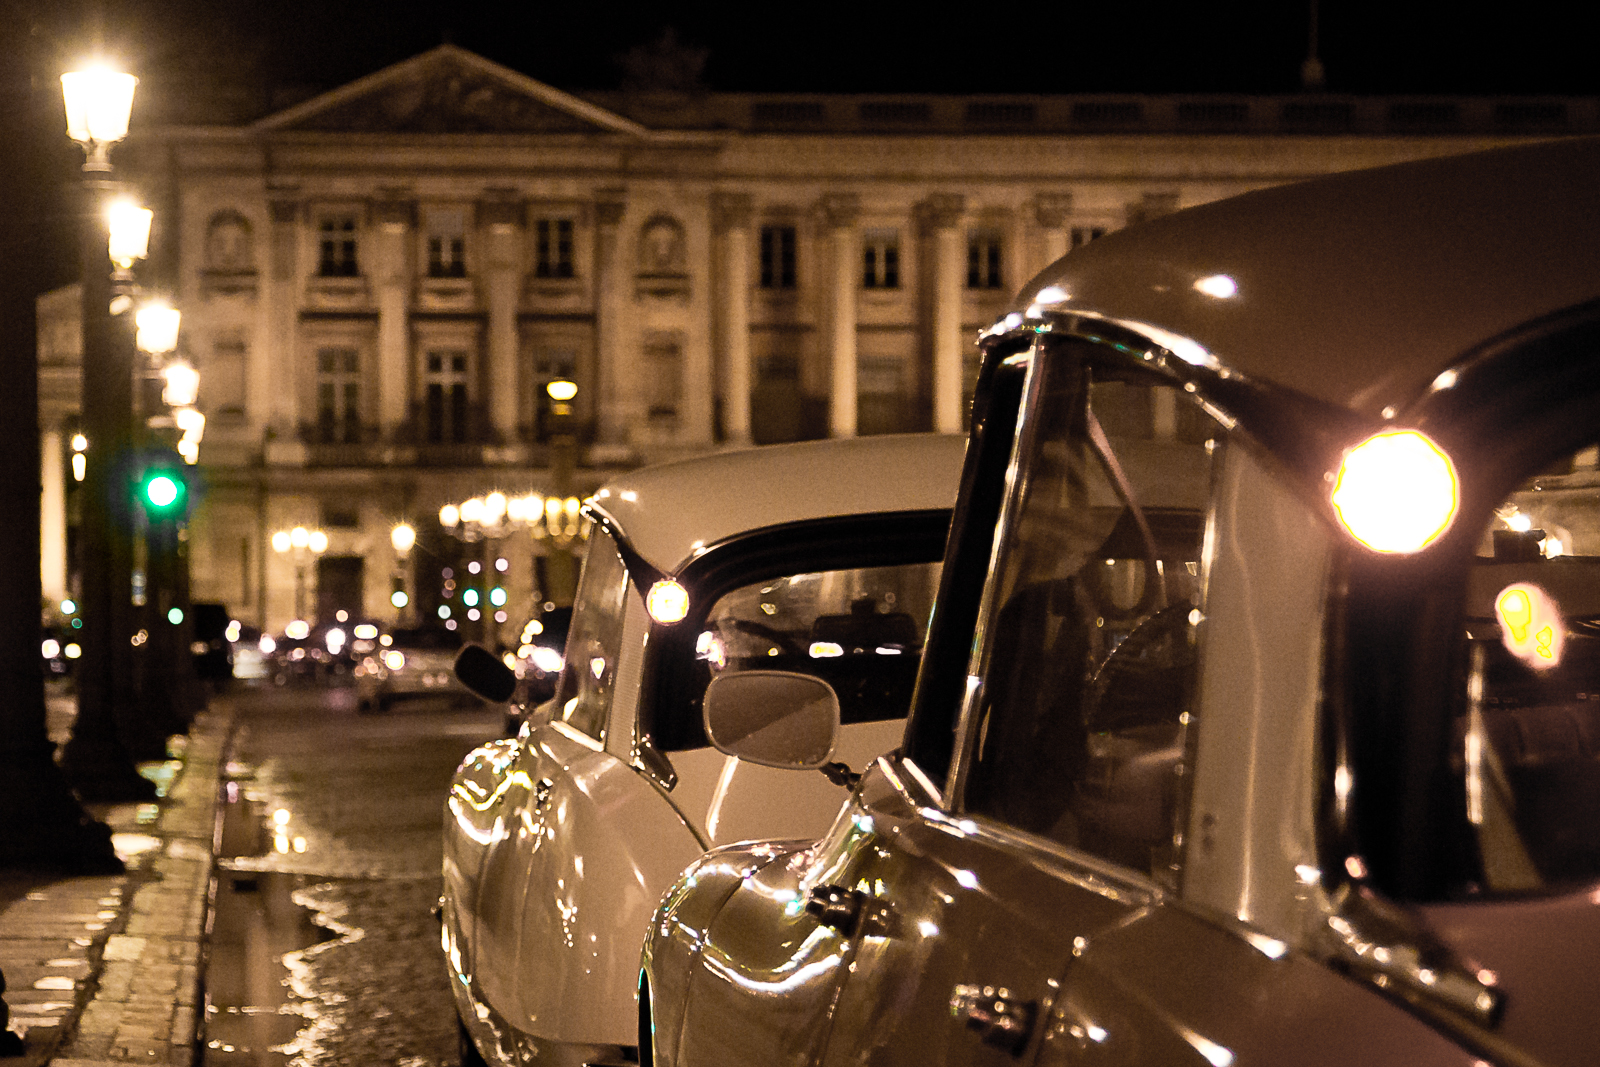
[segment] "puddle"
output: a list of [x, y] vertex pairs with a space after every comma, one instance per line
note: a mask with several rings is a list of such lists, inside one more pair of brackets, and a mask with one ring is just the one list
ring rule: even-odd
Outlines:
[[273, 846], [270, 819], [262, 804], [249, 799], [231, 782], [226, 796], [215, 911], [206, 976], [206, 1019], [201, 1061], [208, 1067], [243, 1067], [248, 1064], [282, 1067], [290, 1062], [290, 1048], [309, 1021], [307, 1004], [293, 993], [294, 967], [306, 948], [338, 938], [340, 933], [313, 922], [314, 911], [296, 899], [313, 880], [302, 874], [240, 869], [230, 864], [263, 855]]

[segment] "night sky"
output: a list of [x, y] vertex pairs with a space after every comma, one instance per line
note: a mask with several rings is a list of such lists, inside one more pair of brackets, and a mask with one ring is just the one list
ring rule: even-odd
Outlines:
[[[329, 88], [449, 40], [563, 89], [615, 88], [627, 74], [623, 57], [672, 31], [679, 43], [705, 54], [703, 79], [711, 88], [734, 91], [856, 90], [872, 92], [1295, 91], [1306, 50], [1311, 0], [1177, 1], [1172, 0], [978, 4], [959, 19], [927, 5], [862, 2], [648, 4], [634, 0], [501, 3], [369, 0], [0, 0], [0, 10], [32, 10], [58, 54], [72, 51], [103, 9], [106, 39], [146, 78], [176, 68]], [[1330, 90], [1363, 93], [1425, 92], [1600, 93], [1600, 71], [1589, 36], [1574, 23], [1579, 4], [1539, 2], [1463, 5], [1417, 0], [1320, 0], [1319, 47]]]

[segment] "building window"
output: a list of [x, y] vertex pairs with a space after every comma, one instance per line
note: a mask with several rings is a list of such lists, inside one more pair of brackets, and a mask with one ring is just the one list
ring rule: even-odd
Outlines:
[[435, 278], [460, 278], [466, 275], [464, 256], [464, 239], [460, 236], [429, 236], [428, 241], [428, 276]]
[[535, 226], [535, 275], [540, 278], [571, 278], [575, 276], [574, 259], [574, 221], [566, 218], [539, 218]]
[[466, 212], [463, 208], [435, 206], [425, 209], [424, 220], [426, 276], [432, 278], [461, 278], [466, 276], [465, 246]]
[[246, 374], [248, 350], [243, 331], [229, 330], [219, 333], [213, 344], [212, 357], [204, 370], [208, 407], [216, 415], [227, 418], [242, 419], [246, 413]]
[[649, 425], [655, 429], [672, 430], [677, 428], [682, 388], [682, 352], [680, 343], [674, 338], [658, 338], [648, 339], [644, 349], [645, 395]]
[[994, 230], [975, 230], [968, 233], [967, 289], [1003, 289], [1003, 280], [1001, 268], [1002, 244], [999, 232]]
[[1107, 227], [1101, 226], [1080, 226], [1071, 228], [1071, 248], [1075, 249], [1103, 236], [1107, 231]]
[[356, 220], [353, 215], [341, 215], [324, 218], [320, 225], [319, 265], [318, 274], [324, 277], [354, 277], [358, 275]]
[[424, 397], [425, 440], [429, 443], [464, 443], [467, 439], [468, 405], [468, 353], [464, 350], [440, 350], [427, 352], [423, 379]]
[[898, 231], [892, 230], [868, 230], [863, 235], [863, 287], [869, 289], [895, 289], [900, 287]]
[[796, 227], [790, 226], [768, 225], [760, 228], [760, 287], [764, 289], [793, 289], [796, 285]]
[[359, 401], [360, 362], [358, 350], [354, 348], [330, 347], [317, 350], [317, 437], [321, 443], [358, 443], [361, 438], [361, 423]]

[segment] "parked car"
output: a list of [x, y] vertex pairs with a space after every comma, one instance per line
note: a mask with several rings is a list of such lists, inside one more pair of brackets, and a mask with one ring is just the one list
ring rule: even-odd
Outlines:
[[[637, 964], [646, 924], [660, 896], [687, 864], [713, 846], [758, 835], [818, 835], [827, 827], [857, 769], [899, 740], [957, 487], [964, 442], [959, 436], [911, 435], [776, 446], [727, 453], [636, 471], [599, 490], [587, 506], [592, 520], [557, 693], [525, 719], [518, 736], [476, 749], [458, 770], [448, 802], [444, 848], [443, 939], [463, 1030], [463, 1055], [495, 1062], [620, 1063], [635, 1053]], [[842, 727], [823, 774], [742, 764], [712, 749], [701, 723], [701, 698], [713, 678], [763, 675], [776, 667], [830, 680], [840, 699]], [[489, 652], [469, 645], [457, 663], [487, 695], [505, 699], [510, 674]]]
[[[1015, 311], [986, 332], [964, 483], [904, 745], [874, 763], [820, 840], [739, 844], [703, 856], [664, 898], [647, 939], [641, 988], [641, 1064], [1215, 1064], [1593, 1064], [1600, 1037], [1600, 571], [1600, 142], [1567, 141], [1338, 176], [1180, 212], [1076, 250], [1026, 287]], [[757, 687], [733, 678], [706, 693], [706, 725], [722, 751], [771, 765], [813, 766], [834, 731], [831, 708], [815, 679], [776, 677]]]
[[347, 643], [355, 660], [352, 672], [357, 690], [358, 710], [362, 712], [385, 712], [398, 701], [425, 698], [478, 706], [478, 698], [457, 679], [452, 667], [463, 640], [457, 634], [442, 627], [427, 626], [392, 629], [379, 633], [375, 624], [366, 624], [375, 632], [375, 638], [351, 638]]

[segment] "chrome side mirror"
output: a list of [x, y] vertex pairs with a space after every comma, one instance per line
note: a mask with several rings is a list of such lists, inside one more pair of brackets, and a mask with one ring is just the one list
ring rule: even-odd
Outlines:
[[469, 643], [462, 646], [454, 662], [454, 672], [463, 685], [480, 697], [492, 703], [504, 703], [510, 700], [515, 691], [517, 680], [515, 673], [484, 647]]
[[718, 750], [755, 764], [790, 769], [819, 769], [831, 759], [840, 726], [840, 704], [836, 693], [828, 683], [811, 675], [782, 671], [756, 670], [720, 675], [711, 681], [704, 695], [703, 716], [708, 737]]

